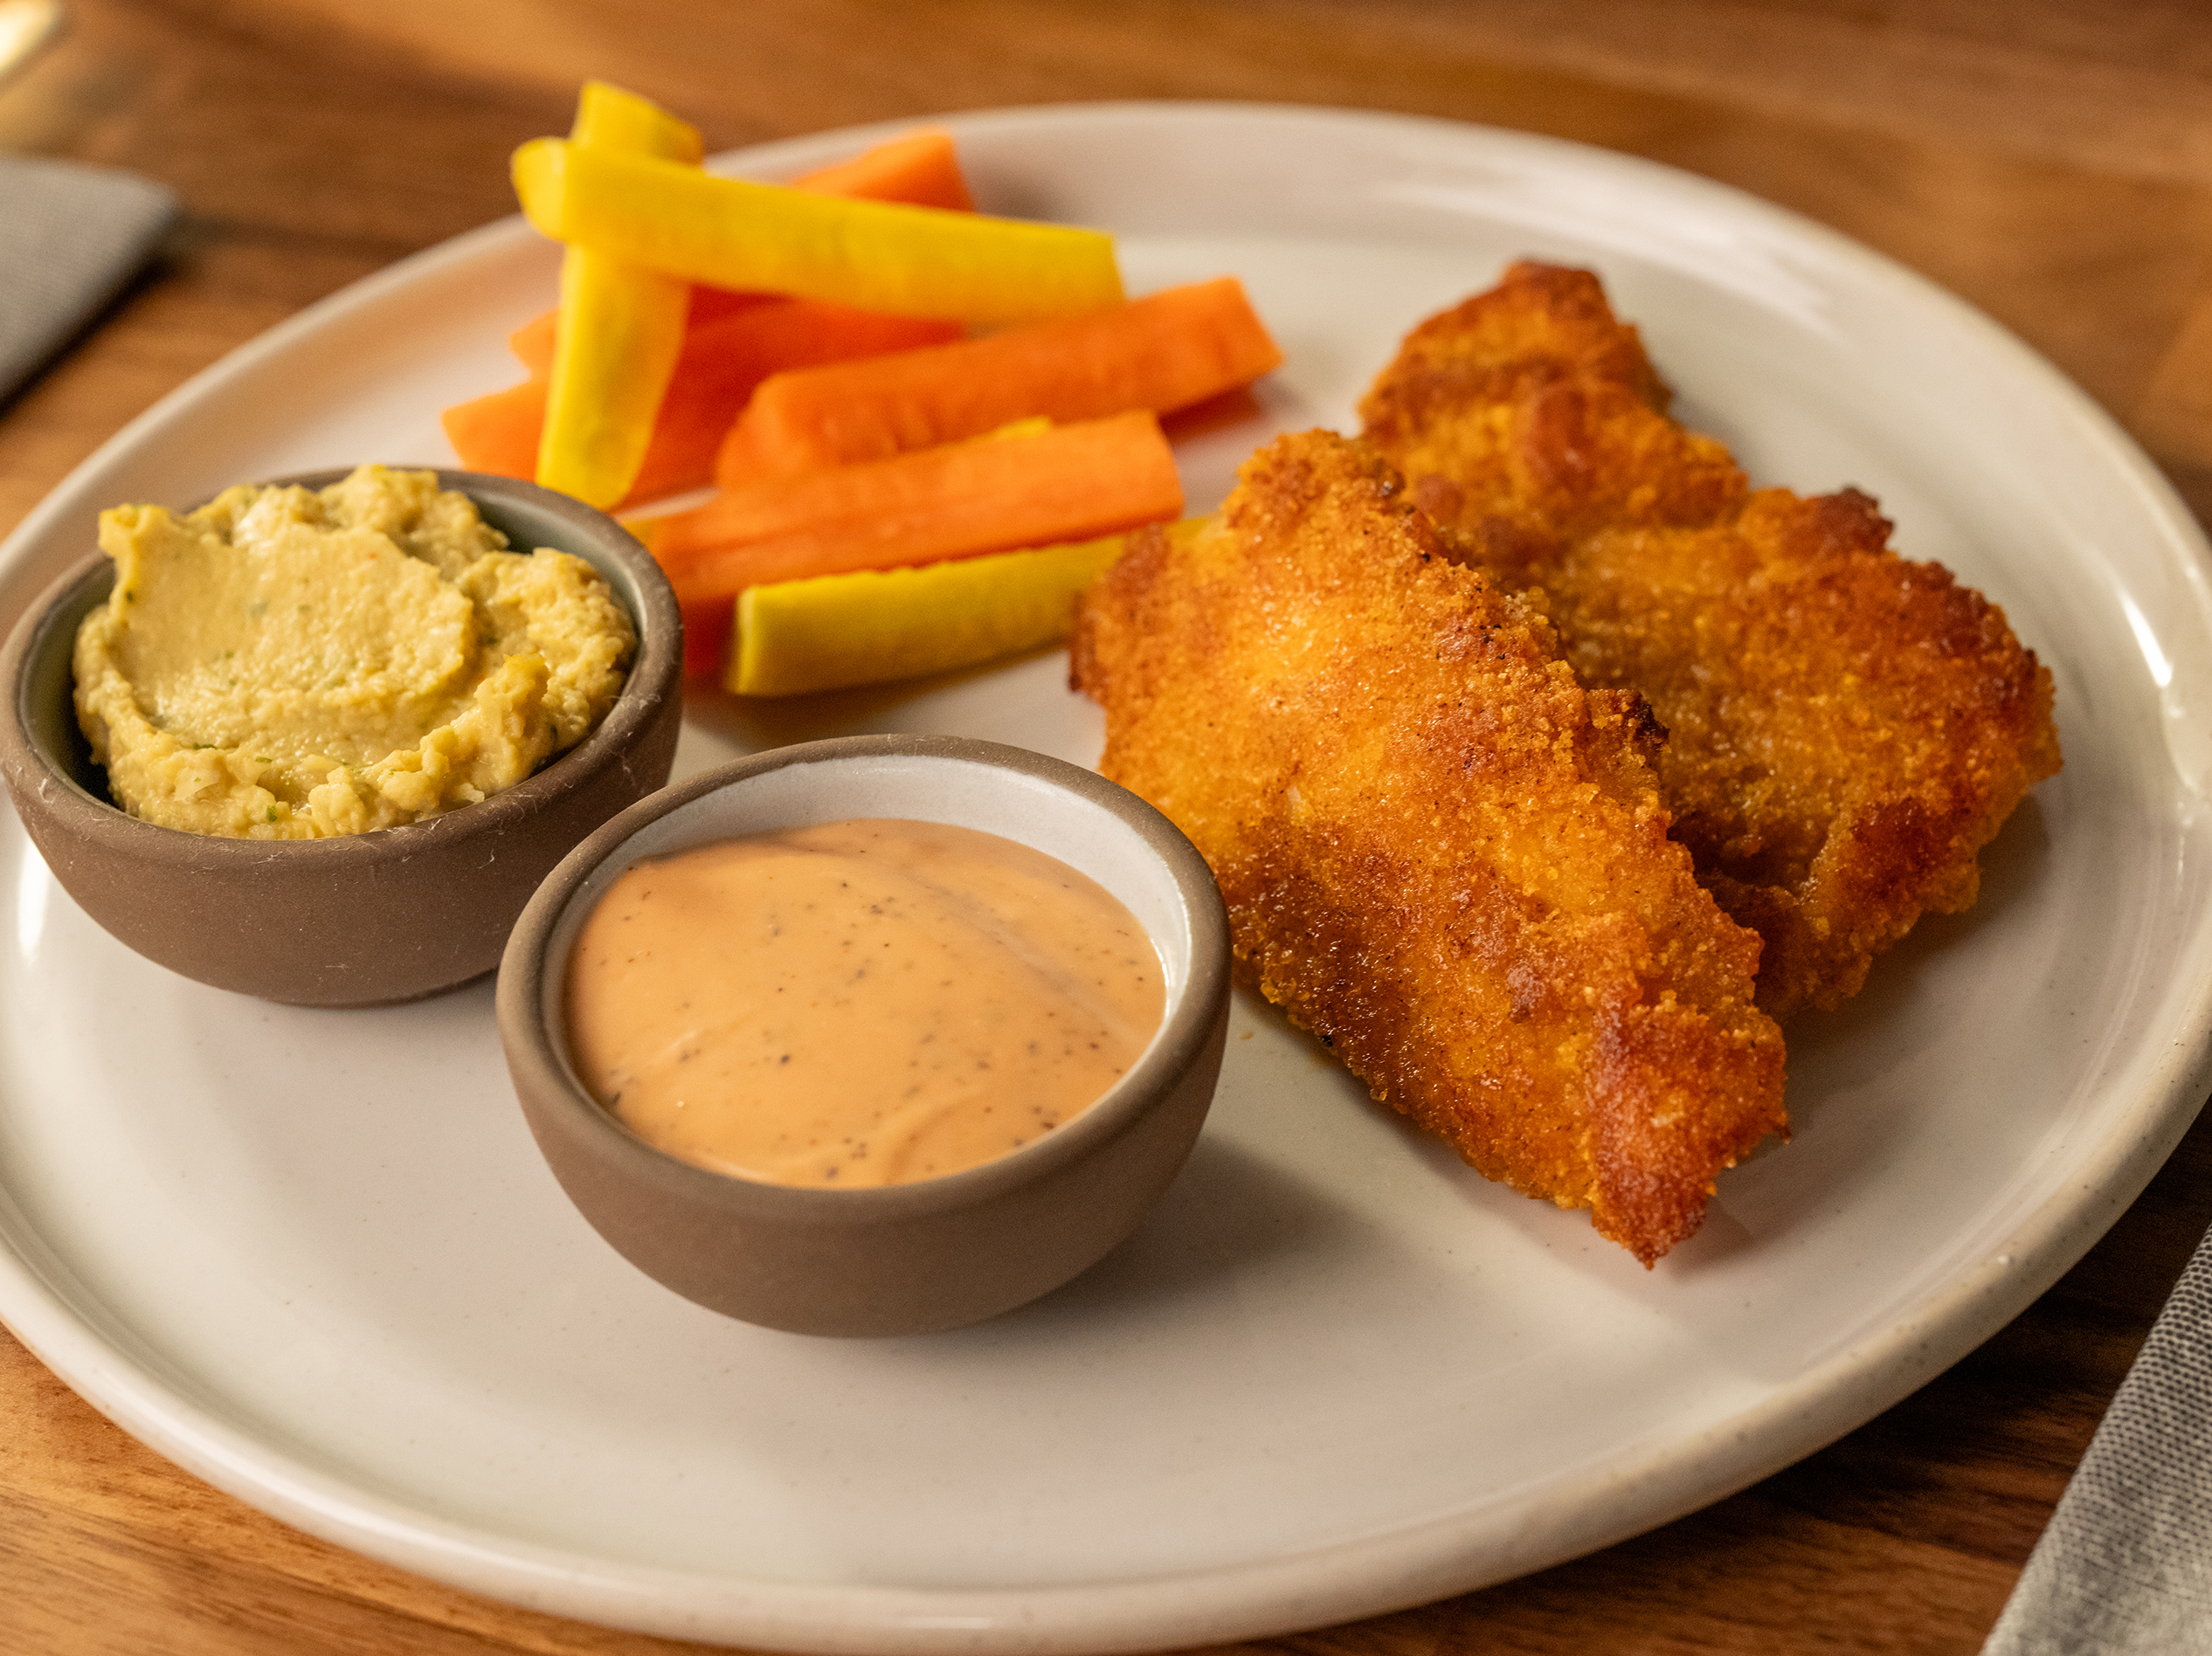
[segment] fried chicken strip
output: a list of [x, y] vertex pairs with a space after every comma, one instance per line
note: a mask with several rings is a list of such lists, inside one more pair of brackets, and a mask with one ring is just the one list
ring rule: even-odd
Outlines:
[[1180, 547], [1156, 531], [1143, 535], [1082, 602], [1073, 648], [1073, 680], [1108, 713], [1103, 771], [1153, 802], [1192, 838], [1222, 886], [1240, 963], [1295, 1022], [1315, 1032], [1375, 1094], [1451, 1142], [1475, 1168], [1528, 1194], [1590, 1211], [1595, 1227], [1649, 1264], [1697, 1228], [1716, 1175], [1785, 1124], [1781, 1037], [1752, 1002], [1759, 940], [1724, 916], [1673, 842], [1647, 756], [1655, 733], [1639, 697], [1580, 687], [1540, 612], [1458, 562], [1446, 537], [1407, 500], [1398, 473], [1364, 446], [1318, 431], [1277, 440], [1254, 457], [1215, 523]]
[[1704, 883], [1727, 911], [1765, 938], [1758, 1001], [1778, 1019], [1807, 1006], [1831, 1008], [1860, 990], [1874, 956], [1902, 938], [1923, 913], [1965, 910], [1978, 894], [1978, 856], [2031, 785], [2059, 769], [2050, 674], [2013, 636], [2001, 611], [1938, 565], [1898, 558], [1873, 500], [1854, 490], [1806, 499], [1782, 489], [1752, 491], [1723, 445], [1679, 427], [1634, 328], [1615, 320], [1593, 274], [1520, 263], [1500, 285], [1417, 327], [1361, 404], [1367, 435], [1406, 474], [1421, 505], [1462, 534], [1476, 562], [1512, 589], [1541, 590], [1567, 658], [1586, 686], [1640, 691], [1669, 734], [1658, 766], [1663, 802]]

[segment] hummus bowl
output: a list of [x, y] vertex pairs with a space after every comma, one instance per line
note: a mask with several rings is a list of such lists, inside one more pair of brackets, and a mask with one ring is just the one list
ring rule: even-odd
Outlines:
[[[1182, 1168], [1208, 1112], [1221, 1066], [1231, 994], [1227, 918], [1213, 875], [1191, 842], [1151, 805], [1092, 772], [1040, 754], [967, 738], [866, 735], [787, 747], [729, 763], [631, 808], [579, 846], [545, 882], [515, 928], [501, 968], [496, 1013], [509, 1072], [533, 1135], [564, 1192], [607, 1243], [660, 1284], [716, 1312], [771, 1328], [817, 1335], [924, 1334], [972, 1324], [1036, 1299], [1083, 1272], [1131, 1232]], [[585, 1087], [570, 1055], [564, 1007], [570, 962], [585, 918], [612, 883], [637, 863], [722, 840], [853, 818], [898, 818], [985, 831], [1047, 852], [1104, 887], [1150, 934], [1165, 972], [1161, 1025], [1135, 1062], [1096, 1101], [1019, 1149], [963, 1170], [905, 1183], [841, 1188], [778, 1183], [711, 1170], [658, 1149], [623, 1123]]]
[[[107, 931], [146, 957], [203, 983], [281, 1003], [322, 1006], [380, 1005], [438, 993], [494, 969], [515, 920], [546, 873], [599, 825], [667, 781], [681, 717], [681, 619], [671, 590], [648, 553], [610, 516], [527, 481], [441, 470], [439, 486], [464, 493], [517, 549], [556, 549], [590, 562], [631, 616], [638, 643], [623, 688], [605, 717], [582, 741], [513, 786], [422, 821], [368, 832], [309, 839], [246, 839], [191, 832], [139, 820], [113, 804], [73, 707], [73, 649], [79, 624], [114, 589], [114, 565], [97, 552], [65, 574], [29, 609], [0, 648], [0, 682], [10, 693], [10, 716], [0, 721], [0, 772], [31, 839], [62, 887]], [[335, 470], [274, 480], [318, 489], [347, 475]]]

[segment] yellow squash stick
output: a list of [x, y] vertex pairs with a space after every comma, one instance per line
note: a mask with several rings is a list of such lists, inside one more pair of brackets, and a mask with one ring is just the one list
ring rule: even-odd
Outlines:
[[814, 298], [888, 314], [1008, 324], [1078, 314], [1120, 301], [1123, 293], [1110, 237], [1103, 232], [909, 205], [828, 197], [785, 187], [719, 177], [678, 164], [549, 138], [523, 144], [512, 159], [515, 185], [526, 215], [543, 233], [699, 283]]
[[[599, 249], [571, 244], [564, 253], [558, 324], [536, 473], [537, 482], [598, 507], [610, 507], [628, 493], [651, 440], [656, 414], [682, 345], [690, 283]], [[658, 158], [661, 164], [695, 168], [702, 152], [698, 131], [643, 99], [603, 82], [591, 81], [584, 86], [570, 141], [584, 150]]]
[[[750, 588], [737, 598], [737, 632], [726, 674], [725, 686], [736, 693], [764, 696], [796, 694], [949, 672], [1049, 644], [1067, 634], [1076, 596], [1110, 566], [1127, 543], [1127, 533], [1076, 543], [948, 561], [920, 568], [820, 576]], [[1165, 529], [1172, 539], [1185, 539], [1206, 520], [1187, 520]]]

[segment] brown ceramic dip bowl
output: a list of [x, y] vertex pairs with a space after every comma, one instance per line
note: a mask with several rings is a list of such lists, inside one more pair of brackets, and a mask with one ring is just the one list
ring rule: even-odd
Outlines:
[[[1129, 1233], [1172, 1180], [1194, 1143], [1214, 1092], [1224, 1049], [1230, 985], [1227, 917], [1210, 870], [1186, 838], [1150, 804], [1091, 772], [1027, 750], [950, 737], [879, 735], [798, 745], [733, 762], [639, 804], [599, 830], [556, 868], [517, 922], [501, 968], [496, 1009], [508, 1067], [529, 1124], [556, 1177], [585, 1218], [621, 1254], [666, 1287], [716, 1312], [776, 1328], [819, 1335], [923, 1334], [974, 1323], [1033, 1300], [1078, 1274]], [[712, 1172], [651, 1146], [602, 1107], [577, 1078], [566, 1049], [564, 1003], [569, 957], [584, 920], [610, 885], [635, 863], [731, 838], [854, 818], [893, 818], [942, 823], [999, 834], [1054, 856], [1106, 887], [1151, 935], [1166, 972], [1164, 1021], [1147, 1049], [1096, 1102], [1006, 1156], [950, 1175], [911, 1183], [841, 1189], [785, 1185]]]
[[[137, 952], [197, 982], [274, 1001], [316, 1006], [357, 1006], [411, 1000], [455, 986], [494, 969], [514, 922], [546, 873], [595, 828], [667, 780], [681, 717], [681, 619], [671, 590], [649, 554], [610, 516], [530, 483], [487, 474], [439, 471], [440, 487], [466, 493], [516, 549], [557, 549], [591, 562], [631, 613], [639, 644], [622, 693], [597, 730], [529, 778], [490, 797], [417, 824], [318, 840], [261, 841], [197, 834], [138, 821], [112, 804], [73, 714], [72, 652], [78, 624], [112, 591], [113, 563], [97, 552], [57, 581], [22, 618], [0, 649], [0, 681], [10, 695], [10, 716], [0, 720], [0, 770], [30, 837], [61, 885], [97, 923]], [[274, 480], [320, 489], [346, 475], [333, 470]]]

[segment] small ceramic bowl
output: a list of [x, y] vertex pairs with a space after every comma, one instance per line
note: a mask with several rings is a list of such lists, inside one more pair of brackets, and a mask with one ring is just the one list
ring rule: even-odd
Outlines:
[[[591, 562], [630, 611], [640, 643], [623, 692], [597, 731], [535, 775], [505, 791], [418, 824], [324, 840], [266, 841], [200, 835], [142, 822], [114, 806], [73, 714], [72, 656], [78, 624], [112, 591], [113, 563], [97, 552], [57, 581], [24, 616], [0, 650], [0, 683], [10, 693], [10, 717], [0, 720], [0, 769], [28, 833], [61, 885], [98, 924], [142, 955], [201, 983], [278, 1002], [352, 1007], [419, 998], [494, 969], [513, 923], [545, 874], [592, 830], [667, 780], [681, 717], [681, 621], [671, 589], [647, 552], [611, 517], [531, 483], [484, 474], [440, 471], [440, 486], [466, 492], [517, 549], [560, 549]], [[346, 475], [333, 470], [277, 480], [320, 488]]]
[[[565, 1192], [603, 1237], [649, 1276], [703, 1306], [754, 1323], [810, 1335], [874, 1335], [924, 1333], [973, 1323], [1029, 1301], [1075, 1276], [1126, 1236], [1172, 1181], [1195, 1141], [1214, 1091], [1223, 1052], [1230, 983], [1226, 913], [1209, 869], [1186, 838], [1150, 804], [1095, 774], [1035, 753], [971, 740], [904, 735], [854, 737], [790, 747], [729, 764], [630, 809], [577, 849], [548, 880], [517, 924], [501, 969], [497, 1017], [513, 1082], [537, 1143]], [[964, 1171], [909, 1183], [841, 1190], [790, 1186], [711, 1172], [650, 1146], [602, 1107], [578, 1080], [566, 1053], [563, 1003], [569, 957], [582, 921], [612, 881], [636, 862], [735, 837], [853, 818], [893, 818], [957, 825], [1016, 839], [1059, 859], [1104, 886], [1149, 930], [1165, 965], [1164, 1024], [1137, 1061], [1094, 1104], [1017, 1150]]]

